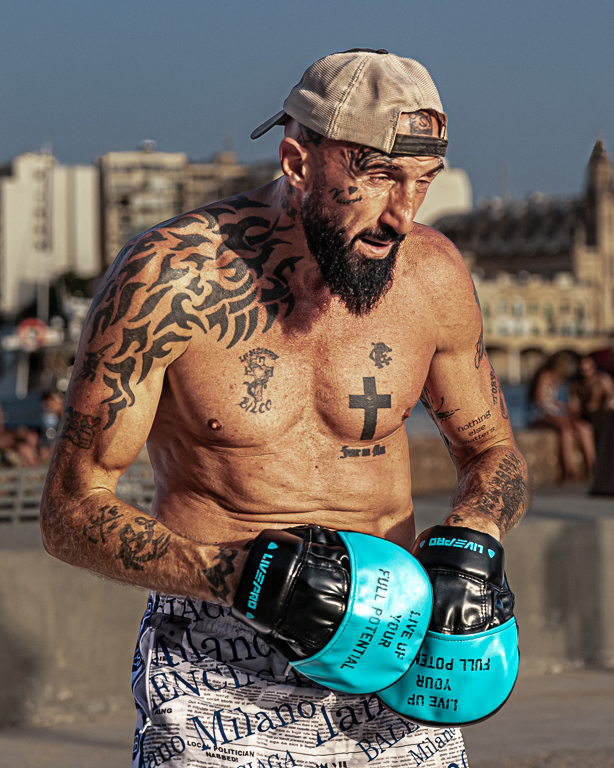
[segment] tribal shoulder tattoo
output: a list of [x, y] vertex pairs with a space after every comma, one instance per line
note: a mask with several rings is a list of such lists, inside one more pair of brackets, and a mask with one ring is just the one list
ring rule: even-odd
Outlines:
[[[301, 257], [275, 258], [278, 246], [288, 243], [283, 234], [296, 225], [280, 226], [279, 217], [273, 219], [266, 204], [240, 196], [183, 216], [163, 226], [149, 231], [127, 244], [117, 258], [103, 288], [91, 307], [88, 319], [88, 350], [77, 378], [93, 382], [100, 375], [109, 392], [104, 402], [108, 410], [104, 430], [114, 425], [118, 412], [135, 404], [134, 387], [147, 379], [155, 360], [169, 356], [174, 349], [185, 344], [196, 334], [215, 334], [215, 340], [229, 348], [250, 338], [257, 330], [265, 334], [275, 322], [288, 316], [294, 308], [294, 298], [288, 279]], [[116, 326], [121, 328], [121, 337], [118, 341]]]

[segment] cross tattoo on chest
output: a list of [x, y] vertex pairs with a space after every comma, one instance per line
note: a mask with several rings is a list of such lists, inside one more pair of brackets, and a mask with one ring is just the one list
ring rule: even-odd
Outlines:
[[363, 377], [363, 383], [364, 395], [349, 395], [349, 409], [364, 409], [364, 424], [360, 440], [369, 440], [374, 437], [377, 421], [377, 414], [379, 409], [391, 409], [391, 395], [378, 394], [376, 388], [375, 377]]

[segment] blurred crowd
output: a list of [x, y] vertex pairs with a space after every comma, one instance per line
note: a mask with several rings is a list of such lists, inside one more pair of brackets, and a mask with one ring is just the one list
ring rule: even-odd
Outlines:
[[0, 467], [23, 467], [32, 468], [48, 462], [51, 456], [58, 428], [63, 410], [63, 394], [55, 389], [41, 395], [41, 411], [40, 426], [36, 429], [25, 426], [19, 426], [13, 430], [5, 428], [4, 412], [0, 404]]
[[[545, 427], [559, 432], [563, 479], [571, 481], [588, 480], [592, 482], [591, 493], [614, 495], [614, 338], [611, 347], [583, 357], [571, 351], [559, 351], [546, 358], [534, 374], [528, 390], [529, 408], [529, 426], [538, 428]], [[42, 393], [40, 401], [41, 412], [37, 428], [22, 426], [12, 429], [6, 429], [3, 411], [0, 404], [0, 467], [35, 467], [46, 464], [50, 459], [63, 410], [64, 394], [56, 389]]]
[[[553, 428], [560, 434], [561, 461], [565, 480], [574, 481], [588, 479], [592, 481], [591, 493], [614, 495], [614, 347], [581, 357], [571, 351], [560, 351], [547, 358], [535, 373], [528, 392], [530, 407], [531, 426]], [[576, 460], [576, 451], [580, 451], [583, 461], [580, 466]]]

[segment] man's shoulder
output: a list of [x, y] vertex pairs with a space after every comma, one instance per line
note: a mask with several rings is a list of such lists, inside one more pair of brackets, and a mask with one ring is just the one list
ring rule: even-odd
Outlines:
[[473, 283], [468, 269], [462, 256], [454, 244], [440, 232], [430, 227], [420, 224], [415, 224], [413, 229], [406, 241], [405, 255], [408, 263], [417, 278], [424, 281], [432, 289], [434, 282], [443, 285], [449, 290], [452, 284], [463, 290], [473, 291]]
[[442, 340], [438, 345], [446, 346], [457, 337], [472, 336], [481, 324], [481, 316], [478, 296], [470, 273], [460, 253], [451, 241], [439, 232], [427, 226], [416, 224], [407, 240], [406, 254], [407, 266], [411, 284], [418, 286], [423, 302], [423, 311], [432, 317], [438, 330], [438, 335], [445, 339], [445, 345]]
[[123, 282], [132, 281], [138, 274], [142, 280], [148, 274], [159, 273], [160, 278], [168, 282], [172, 278], [176, 280], [194, 270], [201, 272], [208, 262], [213, 263], [222, 238], [214, 215], [203, 207], [162, 222], [134, 236], [126, 243], [112, 264], [107, 274], [107, 282]]
[[437, 230], [423, 224], [415, 223], [411, 233], [407, 239], [410, 252], [424, 259], [439, 261], [443, 265], [448, 264], [451, 266], [464, 266], [464, 262], [460, 253], [454, 244], [447, 237]]

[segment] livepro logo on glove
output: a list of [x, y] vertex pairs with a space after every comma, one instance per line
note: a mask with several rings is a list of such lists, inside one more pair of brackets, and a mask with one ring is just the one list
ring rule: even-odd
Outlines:
[[[428, 546], [440, 546], [453, 547], [465, 549], [469, 549], [475, 552], [483, 553], [483, 545], [478, 544], [464, 539], [454, 538], [435, 537], [428, 540]], [[495, 556], [495, 552], [489, 548], [487, 550], [488, 554], [491, 559]], [[424, 539], [420, 544], [420, 549], [425, 545], [426, 541]]]
[[[266, 552], [261, 559], [255, 576], [253, 582], [251, 591], [248, 600], [247, 605], [251, 610], [255, 611], [256, 609], [262, 586], [268, 568], [274, 556]], [[267, 547], [268, 550], [274, 550], [279, 547], [275, 542], [270, 542]], [[246, 612], [247, 619], [255, 619], [254, 613]]]

